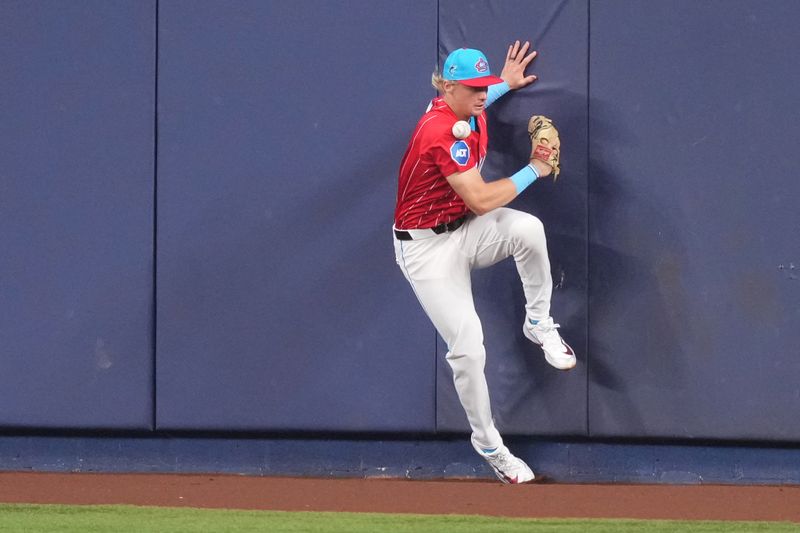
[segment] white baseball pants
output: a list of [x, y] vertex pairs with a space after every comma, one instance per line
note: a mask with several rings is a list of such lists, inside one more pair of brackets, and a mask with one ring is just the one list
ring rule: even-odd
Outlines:
[[489, 395], [484, 370], [486, 356], [481, 323], [474, 306], [470, 273], [472, 269], [488, 267], [512, 255], [521, 279], [526, 299], [526, 318], [540, 320], [549, 317], [552, 281], [543, 223], [533, 215], [507, 208], [499, 208], [478, 217], [472, 217], [455, 231], [417, 240], [402, 241], [394, 239], [396, 260], [426, 313], [448, 346], [447, 361], [452, 370], [456, 390], [473, 432], [473, 441], [482, 448], [494, 448], [502, 445], [503, 441], [493, 422]]

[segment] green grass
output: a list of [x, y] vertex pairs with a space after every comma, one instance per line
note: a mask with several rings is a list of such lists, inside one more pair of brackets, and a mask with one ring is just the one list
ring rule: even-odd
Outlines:
[[77, 532], [138, 531], [179, 532], [243, 532], [248, 531], [291, 532], [346, 532], [351, 533], [388, 531], [392, 533], [419, 532], [478, 532], [608, 533], [645, 531], [649, 533], [674, 532], [800, 532], [800, 524], [767, 522], [655, 521], [629, 520], [546, 520], [499, 518], [458, 515], [413, 515], [401, 514], [247, 511], [123, 506], [83, 506], [0, 504], [0, 532]]

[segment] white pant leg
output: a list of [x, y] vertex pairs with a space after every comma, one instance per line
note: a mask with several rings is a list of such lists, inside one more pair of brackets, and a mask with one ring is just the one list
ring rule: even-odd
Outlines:
[[473, 438], [477, 445], [487, 449], [502, 446], [502, 439], [493, 422], [489, 394], [484, 372], [485, 352], [481, 322], [475, 310], [472, 294], [469, 261], [459, 248], [456, 240], [451, 239], [453, 234], [442, 234], [428, 239], [413, 241], [395, 241], [396, 260], [413, 289], [421, 305], [448, 346], [447, 361], [452, 370], [455, 387], [473, 432]]
[[463, 253], [470, 257], [472, 268], [484, 268], [490, 266], [507, 257], [513, 256], [522, 283], [526, 301], [526, 316], [534, 320], [546, 319], [550, 314], [550, 304], [552, 292], [552, 278], [545, 234], [543, 225], [539, 219], [530, 214], [508, 208], [498, 208], [484, 215], [470, 219], [462, 227], [464, 231], [455, 232], [452, 237], [457, 237]]

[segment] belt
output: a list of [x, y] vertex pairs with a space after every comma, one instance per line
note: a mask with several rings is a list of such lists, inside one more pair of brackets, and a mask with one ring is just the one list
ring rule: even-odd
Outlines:
[[412, 240], [417, 240], [427, 238], [447, 232], [451, 232], [457, 230], [466, 221], [467, 217], [466, 215], [447, 223], [440, 224], [432, 228], [400, 230], [396, 229], [394, 231], [395, 237], [399, 240], [403, 241]]

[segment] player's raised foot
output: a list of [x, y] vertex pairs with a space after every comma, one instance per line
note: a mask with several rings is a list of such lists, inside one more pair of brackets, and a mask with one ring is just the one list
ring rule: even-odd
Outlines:
[[530, 340], [541, 347], [544, 353], [546, 361], [552, 366], [561, 370], [569, 370], [575, 367], [577, 361], [574, 352], [570, 346], [562, 339], [557, 330], [561, 326], [554, 323], [551, 316], [546, 319], [542, 320], [533, 325], [527, 318], [523, 327], [524, 335]]
[[532, 482], [535, 478], [534, 474], [528, 465], [523, 461], [512, 454], [504, 444], [488, 454], [472, 441], [472, 444], [475, 449], [487, 462], [501, 481], [507, 484], [519, 484]]

